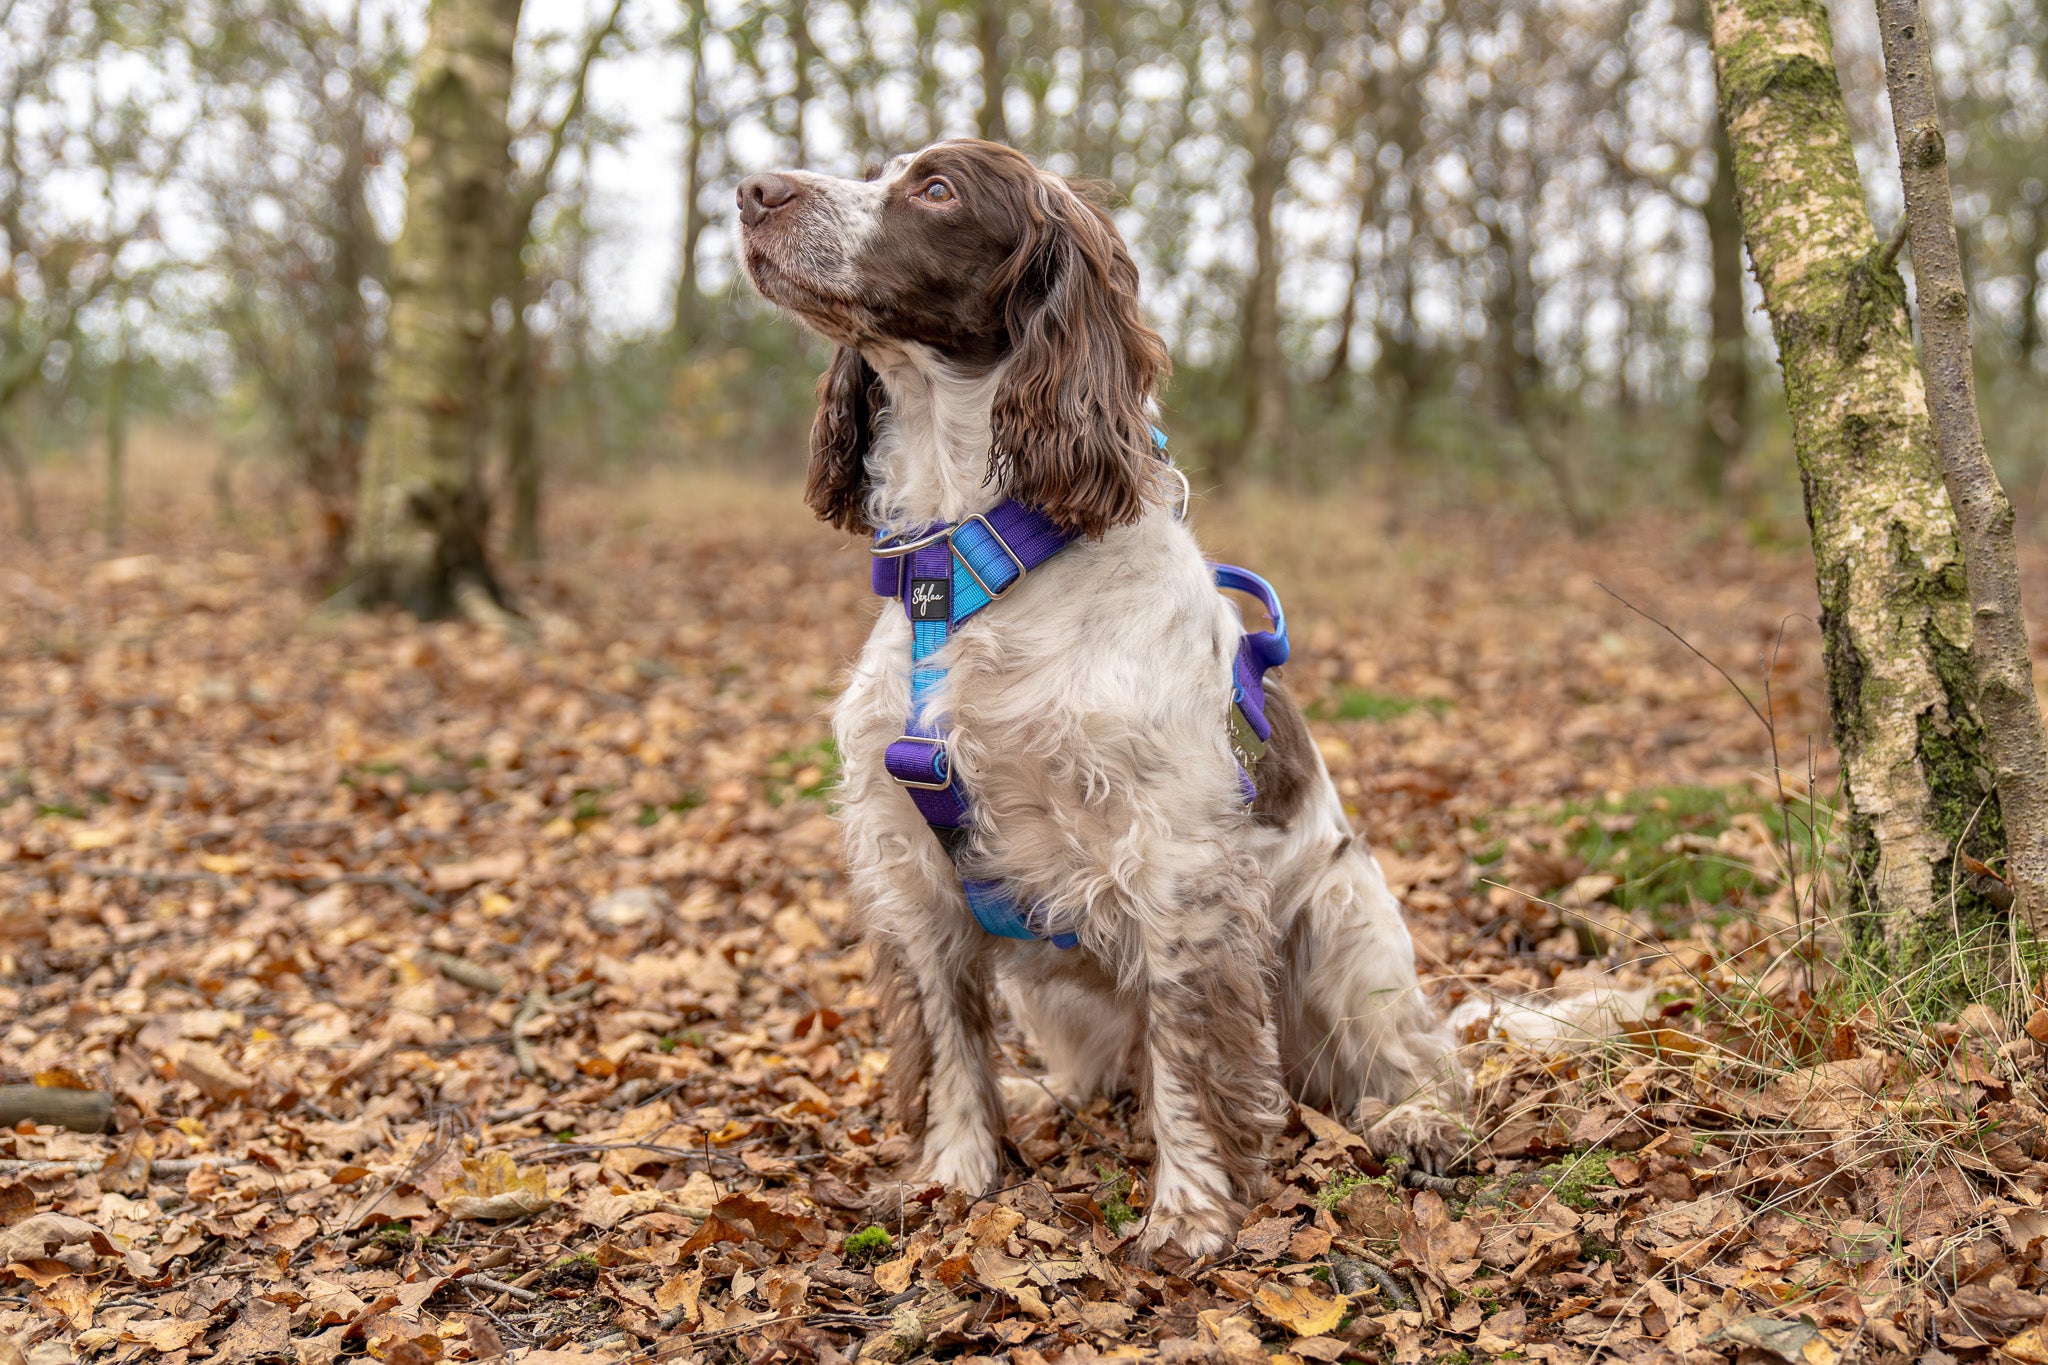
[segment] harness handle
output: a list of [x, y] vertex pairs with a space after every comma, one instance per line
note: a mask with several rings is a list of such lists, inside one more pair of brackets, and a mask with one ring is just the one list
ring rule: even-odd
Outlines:
[[1253, 571], [1229, 564], [1212, 563], [1211, 567], [1217, 587], [1246, 594], [1257, 600], [1273, 625], [1270, 631], [1247, 632], [1246, 639], [1266, 668], [1278, 667], [1286, 662], [1291, 652], [1284, 609], [1277, 592], [1269, 582]]

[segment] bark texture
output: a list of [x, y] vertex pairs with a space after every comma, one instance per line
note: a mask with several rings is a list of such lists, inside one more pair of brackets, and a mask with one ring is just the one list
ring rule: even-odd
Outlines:
[[2004, 833], [1973, 695], [1970, 613], [1954, 519], [1938, 474], [1901, 279], [1885, 264], [1866, 212], [1821, 0], [1712, 0], [1712, 44], [1746, 240], [1778, 342], [1815, 553], [1834, 735], [1843, 766], [1837, 829], [1846, 836], [1853, 950], [1892, 969], [1902, 984], [1932, 983], [1944, 963], [1957, 970], [1956, 929], [1983, 926], [1998, 913], [1973, 890], [1955, 855], [1960, 847], [1987, 861], [2002, 853]]
[[394, 602], [425, 618], [447, 616], [482, 602], [504, 604], [487, 555], [489, 500], [482, 476], [483, 458], [492, 435], [496, 337], [492, 313], [500, 289], [511, 169], [507, 115], [520, 0], [432, 0], [427, 41], [418, 58], [408, 161], [406, 222], [392, 253], [390, 311], [380, 397], [364, 459], [353, 562], [356, 599], [364, 604]]
[[2005, 878], [2015, 898], [2014, 911], [2037, 935], [2048, 906], [2048, 746], [2035, 689], [2022, 603], [2011, 505], [1985, 449], [1974, 388], [1968, 296], [1954, 223], [1954, 208], [1930, 55], [1930, 35], [1918, 0], [1879, 0], [1878, 10], [1908, 221], [1921, 335], [1921, 365], [1939, 465], [1959, 526], [1970, 608], [1978, 711], [1985, 728], [2007, 844]]

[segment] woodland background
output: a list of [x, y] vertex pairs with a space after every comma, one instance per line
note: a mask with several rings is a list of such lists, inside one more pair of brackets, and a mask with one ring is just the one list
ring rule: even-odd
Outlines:
[[[0, 0], [0, 742], [0, 1079], [93, 1111], [107, 1133], [26, 1121], [0, 1133], [0, 1360], [529, 1360], [1174, 1362], [1513, 1361], [2048, 1363], [2048, 1129], [2038, 991], [1979, 1006], [2011, 945], [1958, 921], [1949, 948], [1890, 972], [1842, 952], [1843, 871], [1813, 562], [1772, 344], [1744, 258], [1701, 8], [1592, 0], [1386, 5], [753, 5], [462, 0], [517, 45], [475, 343], [474, 480], [503, 607], [432, 622], [348, 602], [365, 448], [394, 381], [391, 278], [412, 165], [424, 7], [306, 0]], [[1013, 1124], [1011, 1184], [981, 1201], [900, 1183], [908, 1141], [882, 1118], [880, 1037], [837, 875], [824, 707], [872, 612], [860, 547], [806, 519], [795, 493], [820, 352], [733, 280], [730, 202], [742, 174], [791, 164], [844, 173], [943, 133], [995, 136], [1107, 189], [1178, 367], [1162, 423], [1195, 482], [1204, 543], [1280, 585], [1298, 637], [1290, 674], [1339, 789], [1407, 905], [1428, 984], [1445, 1007], [1602, 977], [1648, 988], [1653, 1018], [1593, 1048], [1470, 1035], [1476, 1094], [1467, 1170], [1443, 1181], [1384, 1164], [1328, 1117], [1305, 1111], [1276, 1154], [1276, 1189], [1219, 1265], [1131, 1265], [1150, 1154], [1130, 1100]], [[2048, 11], [2035, 0], [1930, 2], [1988, 444], [2016, 504], [2029, 601], [2048, 600], [2038, 513], [2048, 471]], [[1875, 29], [1865, 6], [1838, 4], [1835, 50], [1878, 238], [1901, 214]]]

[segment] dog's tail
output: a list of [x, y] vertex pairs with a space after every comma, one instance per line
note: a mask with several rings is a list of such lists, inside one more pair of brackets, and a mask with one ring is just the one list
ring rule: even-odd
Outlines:
[[1472, 996], [1453, 1010], [1448, 1021], [1456, 1036], [1466, 1044], [1502, 1040], [1537, 1050], [1594, 1042], [1616, 1034], [1644, 1018], [1653, 1009], [1656, 986], [1624, 987], [1595, 987], [1560, 999], [1535, 995], [1513, 998], [1484, 994]]

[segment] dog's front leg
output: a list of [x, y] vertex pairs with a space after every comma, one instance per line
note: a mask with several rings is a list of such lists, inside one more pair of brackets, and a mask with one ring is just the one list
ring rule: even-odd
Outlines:
[[996, 1184], [1004, 1110], [994, 1065], [992, 997], [986, 942], [977, 928], [971, 936], [939, 930], [914, 938], [885, 939], [876, 944], [877, 969], [884, 982], [891, 1058], [886, 1080], [892, 1108], [909, 1132], [922, 1138], [922, 1153], [914, 1169], [917, 1176], [978, 1195]]
[[1157, 1153], [1148, 1221], [1138, 1244], [1142, 1256], [1171, 1240], [1191, 1256], [1215, 1255], [1231, 1247], [1247, 1206], [1261, 1197], [1267, 1180], [1267, 1147], [1287, 1116], [1270, 1005], [1272, 947], [1262, 892], [1250, 870], [1219, 860], [1209, 868], [1182, 879], [1172, 906], [1139, 911], [1135, 925], [1145, 1011], [1144, 1063], [1148, 1112]]

